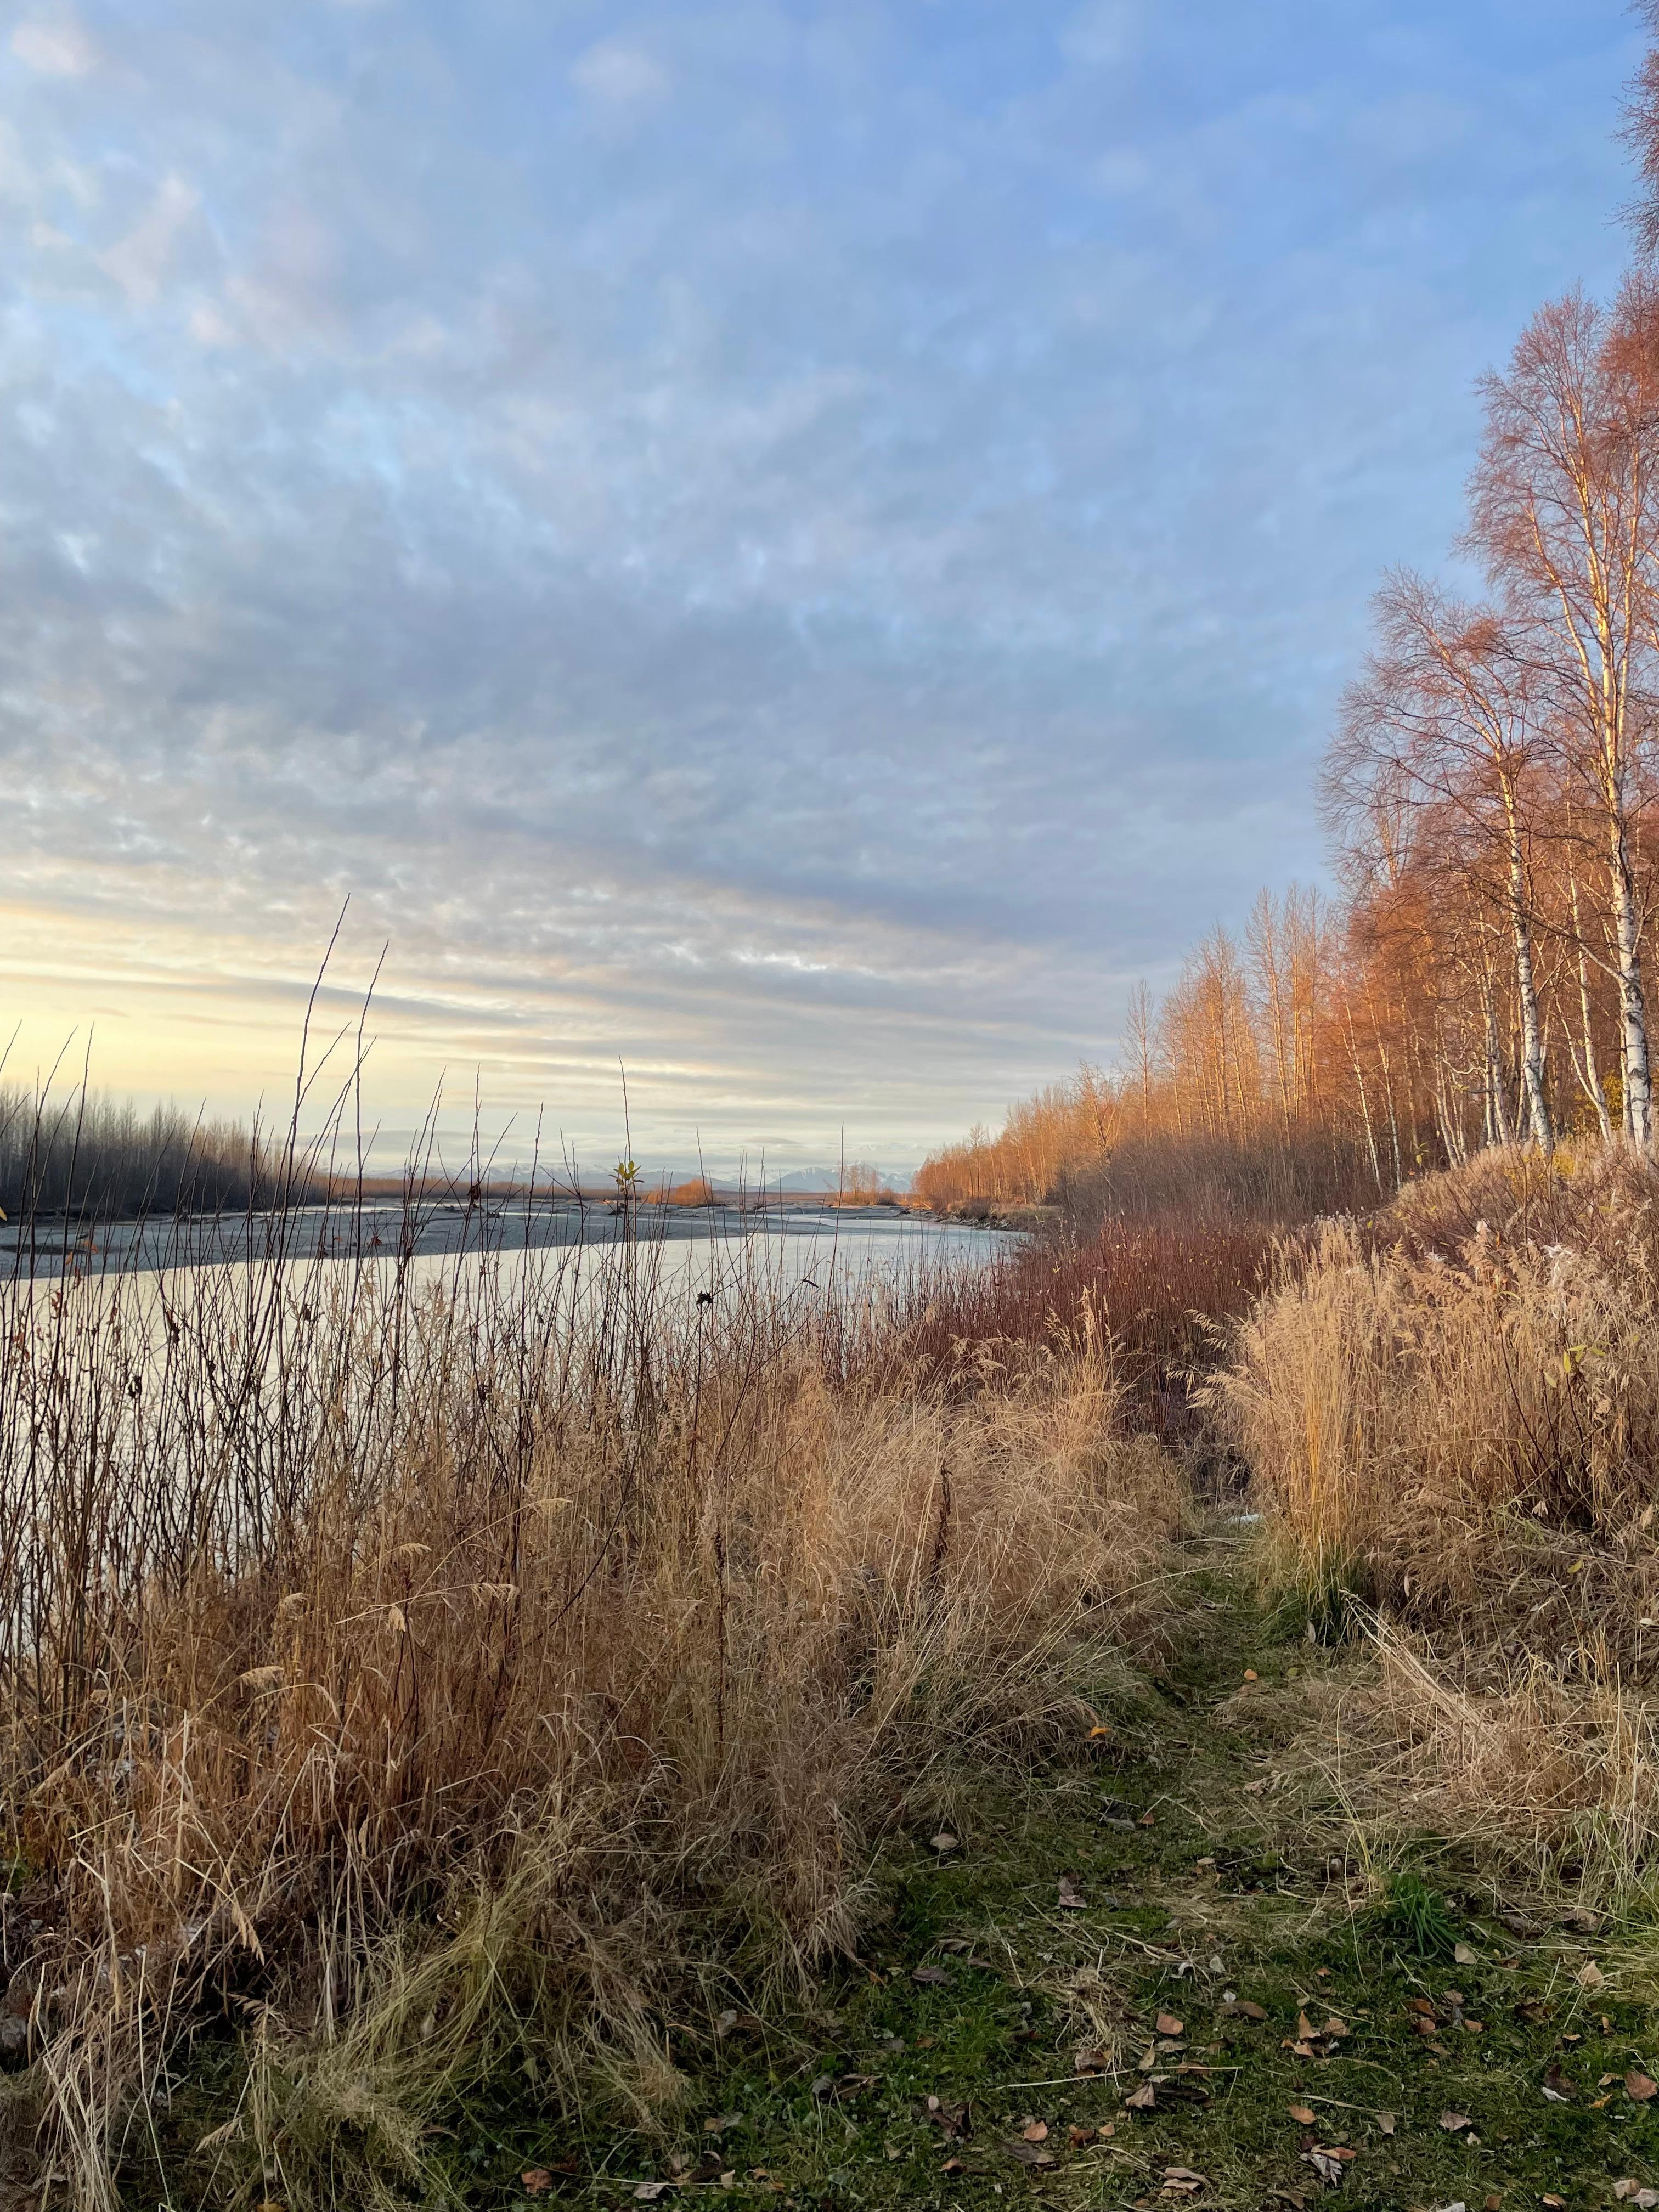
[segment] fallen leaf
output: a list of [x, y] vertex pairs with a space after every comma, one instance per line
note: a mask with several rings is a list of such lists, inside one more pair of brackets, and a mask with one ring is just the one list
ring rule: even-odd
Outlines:
[[1605, 1985], [1606, 1976], [1594, 1960], [1588, 1960], [1578, 1969], [1575, 1978], [1582, 1987], [1591, 1990], [1598, 1989]]
[[1380, 2131], [1386, 2136], [1394, 2136], [1396, 2127], [1396, 2117], [1392, 2112], [1380, 2111], [1376, 2115]]
[[1352, 2030], [1339, 2016], [1330, 2015], [1319, 2033], [1321, 2037], [1333, 2040], [1343, 2039], [1350, 2035]]
[[1004, 2147], [1008, 2154], [1018, 2162], [1033, 2169], [1048, 2168], [1055, 2163], [1054, 2154], [1022, 2138], [1007, 2142]]
[[1181, 2020], [1166, 2012], [1159, 2012], [1155, 2021], [1155, 2031], [1158, 2035], [1167, 2038], [1180, 2037], [1184, 2032], [1183, 2023]]
[[1547, 2193], [1542, 2196], [1540, 2202], [1543, 2207], [1547, 2208], [1547, 2212], [1565, 2212], [1565, 2200], [1557, 2195]]
[[945, 1970], [937, 1965], [925, 1964], [913, 1969], [911, 1978], [916, 1984], [925, 1986], [936, 1986], [946, 1984], [950, 1978]]
[[1305, 2011], [1300, 2011], [1298, 2016], [1296, 2034], [1298, 2040], [1309, 2043], [1315, 2038], [1316, 2032], [1309, 2020]]
[[931, 1846], [936, 1852], [945, 1854], [958, 1848], [958, 1838], [948, 1830], [943, 1830], [929, 1839]]
[[953, 2156], [944, 2162], [940, 2169], [941, 2174], [951, 2175], [961, 2174], [965, 2169], [963, 2160]]
[[1455, 1963], [1465, 1966], [1478, 1963], [1478, 1955], [1472, 1947], [1460, 1941], [1454, 1947], [1454, 1957]]
[[1251, 2021], [1261, 2022], [1265, 2021], [1268, 2016], [1266, 2008], [1257, 2002], [1243, 1999], [1237, 1999], [1231, 2008], [1232, 2011]]
[[1068, 2128], [1068, 2139], [1073, 2148], [1079, 2148], [1095, 2140], [1097, 2131], [1094, 2127], [1073, 2124]]
[[1615, 2199], [1644, 2208], [1659, 2207], [1659, 2191], [1642, 2185], [1632, 2177], [1617, 2180], [1613, 2186], [1613, 2194]]
[[1151, 2073], [1157, 2064], [1158, 2053], [1156, 2043], [1149, 2045], [1137, 2063], [1138, 2070], [1143, 2073]]
[[1255, 1682], [1260, 1679], [1256, 1670], [1246, 1668], [1243, 1674], [1243, 1679], [1244, 1682], [1249, 1683]]
[[1334, 2188], [1340, 2185], [1346, 2169], [1346, 2163], [1354, 2156], [1353, 2151], [1344, 2148], [1330, 2148], [1314, 2147], [1304, 2154], [1304, 2160], [1313, 2167], [1328, 2186]]
[[1288, 2108], [1290, 2117], [1300, 2125], [1311, 2126], [1315, 2124], [1315, 2115], [1312, 2110], [1304, 2105], [1292, 2104]]
[[740, 2113], [732, 2112], [706, 2118], [702, 2124], [704, 2133], [717, 2136], [739, 2124], [742, 2118]]
[[1207, 2178], [1194, 2170], [1178, 2166], [1164, 2168], [1161, 2194], [1168, 2196], [1191, 2196], [1207, 2185]]
[[1431, 2021], [1437, 2017], [1433, 2002], [1425, 1996], [1413, 1996], [1407, 2000], [1407, 2009]]
[[1149, 2080], [1124, 2098], [1125, 2109], [1135, 2111], [1152, 2111], [1157, 2105], [1156, 2085]]
[[1049, 2131], [1047, 2124], [1038, 2119], [1030, 2119], [1026, 2122], [1022, 2130], [1022, 2136], [1027, 2142], [1040, 2143], [1047, 2140]]
[[1635, 2101], [1645, 2103], [1659, 2094], [1659, 2083], [1641, 2071], [1632, 2069], [1626, 2075], [1624, 2085], [1627, 2094]]
[[1150, 1827], [1155, 1824], [1155, 1816], [1150, 1810], [1141, 1816], [1138, 1824], [1144, 1827]]
[[1078, 1911], [1085, 1909], [1085, 1899], [1074, 1887], [1069, 1876], [1060, 1875], [1058, 1884], [1057, 1903], [1060, 1909]]
[[1451, 2133], [1460, 2132], [1472, 2125], [1471, 2116], [1447, 2109], [1439, 2117], [1439, 2124], [1442, 2129]]
[[553, 2185], [553, 2175], [547, 2168], [536, 2168], [523, 2172], [520, 2176], [520, 2185], [526, 2197], [533, 2197], [548, 2194]]
[[1575, 2093], [1573, 2085], [1564, 2075], [1559, 2063], [1553, 2063], [1547, 2072], [1541, 2086], [1544, 2097], [1548, 2102], [1569, 2102]]
[[635, 2201], [653, 2203], [659, 2200], [666, 2191], [677, 2185], [669, 2181], [642, 2181], [636, 2185], [633, 2192]]

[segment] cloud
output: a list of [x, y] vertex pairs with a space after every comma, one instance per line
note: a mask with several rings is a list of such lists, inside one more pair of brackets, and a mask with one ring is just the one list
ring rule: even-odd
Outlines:
[[99, 263], [135, 307], [148, 307], [155, 301], [170, 270], [180, 236], [200, 204], [200, 195], [180, 177], [171, 173], [163, 179], [149, 207], [133, 227], [99, 256]]
[[899, 1158], [1110, 1042], [1127, 981], [1166, 975], [1193, 934], [1320, 860], [1308, 775], [1386, 562], [1433, 562], [1451, 533], [1474, 424], [1469, 381], [1549, 286], [1613, 272], [1618, 155], [1606, 139], [1630, 42], [1620, 0], [1592, 0], [1570, 28], [1529, 0], [1502, 76], [1488, 63], [1497, 0], [1470, 0], [1381, 56], [1318, 0], [1246, 18], [1219, 0], [1161, 9], [848, 8], [832, 39], [783, 0], [454, 12], [422, 0], [357, 15], [313, 0], [274, 15], [181, 0], [138, 35], [100, 13], [108, 64], [61, 100], [0, 73], [0, 404], [8, 518], [0, 538], [0, 747], [9, 793], [5, 988], [46, 1033], [94, 1006], [131, 1005], [106, 1079], [242, 1100], [278, 1085], [313, 960], [349, 891], [343, 976], [364, 976], [389, 941], [380, 1095], [404, 1120], [447, 1068], [576, 1133], [611, 1132], [618, 1057], [629, 1064], [641, 1144], [742, 1141]]
[[1110, 66], [1123, 62], [1134, 49], [1139, 34], [1140, 0], [1088, 0], [1068, 19], [1060, 33], [1060, 48], [1071, 61], [1090, 67]]
[[569, 74], [579, 88], [592, 98], [610, 106], [633, 108], [653, 105], [666, 96], [671, 81], [664, 65], [644, 46], [620, 37], [604, 40], [589, 47], [574, 64]]
[[75, 77], [88, 75], [97, 67], [100, 55], [95, 43], [73, 17], [65, 15], [52, 19], [37, 18], [26, 20], [15, 27], [9, 41], [10, 51], [27, 67], [45, 76]]

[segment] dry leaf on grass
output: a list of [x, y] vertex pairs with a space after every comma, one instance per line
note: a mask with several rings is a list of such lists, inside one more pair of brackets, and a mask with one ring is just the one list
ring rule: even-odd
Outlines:
[[1387, 2136], [1391, 2136], [1395, 2135], [1396, 2127], [1396, 2117], [1392, 2112], [1380, 2111], [1375, 2115], [1381, 2132]]
[[1578, 1969], [1575, 1978], [1581, 1985], [1589, 1990], [1596, 1990], [1605, 1985], [1606, 1977], [1595, 1960], [1588, 1960]]
[[520, 2176], [520, 2186], [526, 2197], [532, 2197], [545, 2195], [552, 2189], [553, 2175], [547, 2168], [537, 2168], [524, 2171]]
[[1470, 2127], [1472, 2123], [1470, 2115], [1447, 2109], [1439, 2117], [1438, 2125], [1449, 2133], [1458, 2133]]
[[1164, 2168], [1161, 2194], [1171, 2196], [1191, 2196], [1207, 2185], [1207, 2178], [1196, 2171], [1179, 2165]]
[[936, 1965], [924, 1964], [912, 1970], [911, 1979], [917, 1984], [925, 1986], [938, 1986], [948, 1983], [950, 1978], [945, 1969]]
[[958, 1838], [948, 1830], [942, 1830], [929, 1839], [931, 1847], [935, 1852], [942, 1854], [954, 1850], [958, 1848]]
[[1627, 2094], [1635, 2101], [1645, 2103], [1659, 2094], [1659, 2083], [1642, 2071], [1632, 2068], [1626, 2075], [1624, 2084]]
[[1155, 2023], [1155, 2030], [1158, 2036], [1171, 2038], [1181, 2036], [1184, 2032], [1182, 2021], [1168, 2013], [1161, 2011], [1158, 2014]]
[[1291, 2104], [1288, 2108], [1290, 2117], [1300, 2125], [1311, 2126], [1315, 2124], [1316, 2116], [1311, 2109], [1302, 2104]]
[[1110, 2056], [1104, 2049], [1098, 2047], [1085, 2047], [1079, 2050], [1074, 2057], [1073, 2063], [1074, 2074], [1086, 2075], [1103, 2073], [1110, 2070]]
[[1135, 2111], [1152, 2111], [1157, 2105], [1156, 2086], [1152, 2081], [1148, 2081], [1126, 2096], [1123, 2101], [1126, 2109]]
[[1008, 2141], [1004, 2147], [1007, 2153], [1018, 2162], [1033, 2169], [1046, 2168], [1056, 2163], [1054, 2154], [1034, 2143], [1022, 2139]]
[[1311, 2166], [1329, 2187], [1335, 2187], [1340, 2184], [1347, 2165], [1357, 2154], [1354, 2151], [1345, 2147], [1316, 2147], [1303, 2154], [1305, 2162]]
[[1026, 2121], [1022, 2129], [1022, 2136], [1027, 2142], [1040, 2143], [1047, 2140], [1049, 2130], [1047, 2124], [1038, 2119], [1032, 2118]]
[[1060, 1909], [1076, 1911], [1085, 1910], [1085, 1899], [1076, 1890], [1069, 1875], [1060, 1875], [1057, 1887], [1057, 1904]]
[[1268, 2016], [1266, 2008], [1255, 2002], [1243, 1999], [1235, 1999], [1228, 2009], [1255, 2022], [1265, 2022]]
[[1547, 2102], [1569, 2102], [1575, 2093], [1574, 2086], [1564, 2074], [1558, 2061], [1550, 2064], [1541, 2085], [1543, 2095]]
[[1617, 2180], [1613, 2185], [1613, 2194], [1615, 2199], [1644, 2208], [1659, 2207], [1659, 2191], [1644, 2185], [1632, 2177]]

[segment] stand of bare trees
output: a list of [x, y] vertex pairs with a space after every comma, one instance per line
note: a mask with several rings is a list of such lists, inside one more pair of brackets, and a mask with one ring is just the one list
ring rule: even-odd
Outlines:
[[[1483, 380], [1484, 431], [1460, 552], [1484, 571], [1486, 596], [1474, 603], [1431, 578], [1396, 571], [1376, 597], [1374, 648], [1346, 696], [1322, 775], [1322, 805], [1336, 847], [1339, 896], [1262, 895], [1240, 940], [1213, 930], [1159, 1006], [1140, 988], [1131, 1000], [1118, 1072], [1089, 1070], [1013, 1110], [1004, 1130], [936, 1153], [916, 1180], [924, 1201], [1029, 1201], [1103, 1189], [1196, 1188], [1224, 1155], [1235, 1193], [1297, 1188], [1310, 1206], [1342, 1187], [1356, 1158], [1376, 1194], [1487, 1145], [1524, 1142], [1550, 1152], [1562, 1136], [1584, 1132], [1651, 1153], [1657, 1143], [1644, 957], [1659, 879], [1645, 831], [1659, 785], [1659, 53], [1634, 86], [1629, 129], [1647, 195], [1633, 212], [1641, 258], [1610, 305], [1572, 291], [1533, 316], [1504, 370]], [[1149, 1145], [1186, 1164], [1152, 1174]]]

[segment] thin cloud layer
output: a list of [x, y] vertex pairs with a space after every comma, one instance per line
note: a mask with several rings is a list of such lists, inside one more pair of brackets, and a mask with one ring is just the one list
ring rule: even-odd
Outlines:
[[1625, 9], [1310, 1], [1245, 16], [1214, 0], [943, 9], [930, 4], [428, 7], [180, 3], [152, 21], [112, 4], [27, 16], [0, 59], [0, 647], [9, 829], [6, 972], [29, 1055], [96, 1018], [106, 1082], [274, 1098], [316, 956], [349, 892], [340, 980], [362, 979], [388, 942], [374, 1081], [388, 1118], [407, 1121], [440, 1076], [599, 1144], [615, 1128], [619, 1058], [644, 1146], [816, 1159], [841, 1141], [896, 1162], [1085, 1053], [1109, 1052], [1126, 988], [1271, 881], [1316, 868], [1308, 772], [1383, 562], [1435, 559], [1452, 530], [1474, 423], [1469, 381], [1547, 292], [1618, 265], [1618, 91], [1634, 55]]

